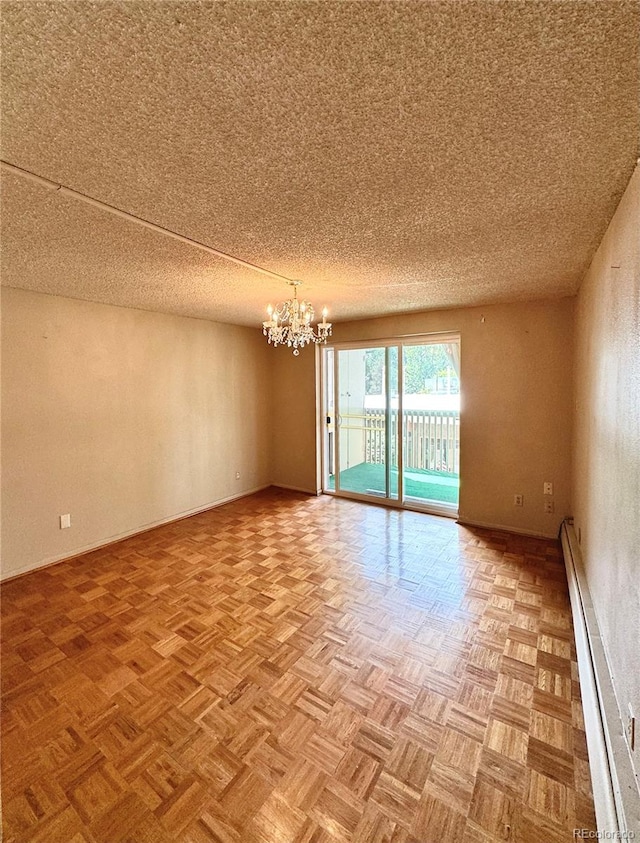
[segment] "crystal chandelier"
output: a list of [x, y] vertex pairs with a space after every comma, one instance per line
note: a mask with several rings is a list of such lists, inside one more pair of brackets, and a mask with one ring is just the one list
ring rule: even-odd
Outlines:
[[311, 324], [315, 314], [314, 307], [308, 302], [298, 300], [297, 291], [300, 281], [292, 281], [288, 283], [295, 288], [293, 298], [279, 304], [274, 308], [269, 304], [267, 311], [269, 318], [263, 322], [263, 333], [274, 346], [285, 344], [293, 349], [293, 354], [297, 356], [301, 348], [310, 343], [324, 343], [331, 334], [331, 324], [325, 320], [328, 314], [327, 308], [323, 308], [322, 315], [322, 322], [317, 324], [317, 332], [315, 332]]

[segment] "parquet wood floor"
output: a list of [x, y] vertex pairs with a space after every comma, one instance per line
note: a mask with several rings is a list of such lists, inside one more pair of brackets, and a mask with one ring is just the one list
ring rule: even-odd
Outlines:
[[161, 843], [172, 840], [193, 843], [459, 843], [567, 843], [574, 828], [595, 829], [570, 611], [564, 570], [557, 543], [462, 527], [449, 520], [327, 497], [313, 498], [273, 489], [8, 582], [2, 589], [3, 839], [47, 843]]

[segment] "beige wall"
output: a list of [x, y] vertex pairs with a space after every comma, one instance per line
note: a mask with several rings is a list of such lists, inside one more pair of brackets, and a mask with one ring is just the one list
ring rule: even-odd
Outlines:
[[272, 482], [276, 485], [316, 494], [319, 487], [317, 462], [319, 458], [319, 450], [316, 439], [317, 433], [317, 398], [316, 391], [319, 385], [316, 373], [318, 366], [318, 352], [313, 348], [305, 347], [296, 358], [287, 346], [269, 347], [272, 370], [271, 381], [273, 396], [272, 427]]
[[[5, 288], [2, 294], [2, 422], [3, 576], [8, 576], [271, 483], [313, 492], [319, 487], [316, 427], [317, 355], [307, 348], [296, 359], [287, 348], [270, 349], [258, 331], [202, 321], [107, 306]], [[334, 338], [339, 341], [454, 330], [462, 334], [463, 419], [461, 436], [462, 482], [460, 512], [463, 520], [554, 536], [561, 518], [569, 512], [569, 426], [571, 300], [425, 313], [338, 325]], [[542, 481], [554, 481], [556, 512], [552, 517], [543, 513]], [[58, 515], [71, 512], [72, 529], [59, 530]], [[513, 494], [524, 494], [524, 508], [513, 508]]]
[[[578, 535], [589, 586], [620, 706], [626, 717], [627, 704], [633, 703], [636, 719], [640, 718], [640, 409], [640, 168], [636, 170], [604, 237], [579, 292], [576, 316], [576, 383], [574, 475], [575, 528]], [[636, 772], [640, 771], [639, 748], [635, 751]]]
[[[333, 340], [337, 342], [380, 339], [403, 335], [452, 331], [461, 333], [461, 373], [463, 388], [461, 435], [461, 468], [460, 519], [539, 535], [556, 536], [562, 518], [571, 514], [570, 489], [572, 378], [573, 299], [564, 299], [551, 302], [533, 302], [397, 316], [335, 325]], [[316, 457], [313, 440], [309, 432], [306, 453], [299, 449], [295, 461], [281, 465], [278, 482], [295, 484], [292, 477], [311, 475]], [[286, 395], [298, 380], [301, 359], [280, 372], [279, 390]], [[544, 514], [543, 481], [553, 481], [555, 514]], [[290, 432], [279, 427], [274, 432], [277, 453], [284, 452]], [[306, 424], [311, 425], [313, 393], [308, 389], [307, 406], [298, 405]], [[516, 508], [513, 504], [514, 494], [524, 494], [524, 507]]]
[[[8, 576], [157, 523], [269, 484], [271, 431], [270, 352], [258, 330], [102, 305], [5, 288], [2, 293], [2, 574]], [[60, 531], [58, 516], [70, 512], [72, 528]]]

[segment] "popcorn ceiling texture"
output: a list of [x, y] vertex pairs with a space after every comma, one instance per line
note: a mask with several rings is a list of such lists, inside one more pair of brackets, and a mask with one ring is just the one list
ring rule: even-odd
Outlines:
[[210, 319], [219, 321], [218, 314], [223, 310], [229, 322], [241, 325], [247, 318], [242, 306], [244, 295], [260, 301], [262, 311], [265, 303], [265, 276], [245, 270], [236, 265], [75, 200], [67, 198], [10, 173], [3, 177], [3, 283], [18, 280], [15, 286], [47, 293], [109, 304]]
[[[3, 2], [3, 160], [280, 274], [305, 280], [304, 293], [318, 306], [329, 303], [334, 320], [360, 318], [384, 313], [561, 296], [575, 293], [630, 177], [639, 151], [639, 2], [255, 2]], [[286, 285], [3, 173], [4, 221], [3, 284], [93, 300], [247, 324], [261, 320], [266, 302], [288, 297]]]

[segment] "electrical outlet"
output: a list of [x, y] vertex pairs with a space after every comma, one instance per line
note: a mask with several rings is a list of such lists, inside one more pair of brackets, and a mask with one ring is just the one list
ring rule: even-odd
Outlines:
[[521, 507], [523, 506], [523, 495], [521, 494], [517, 494], [515, 495], [514, 496], [514, 506]]
[[553, 514], [554, 512], [554, 502], [551, 500], [545, 500], [544, 505], [544, 513], [547, 514]]
[[60, 529], [70, 528], [71, 524], [71, 519], [70, 514], [63, 514], [65, 515], [60, 515], [59, 519], [60, 523]]
[[545, 481], [543, 485], [543, 494], [546, 496], [552, 496], [553, 494], [553, 483], [548, 481]]
[[240, 471], [236, 472], [236, 478], [237, 480], [240, 479], [240, 472], [238, 472]]
[[628, 706], [627, 725], [626, 728], [627, 739], [631, 752], [635, 752], [635, 719], [632, 708], [631, 703], [629, 703]]

